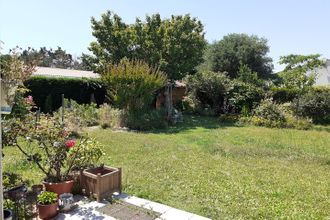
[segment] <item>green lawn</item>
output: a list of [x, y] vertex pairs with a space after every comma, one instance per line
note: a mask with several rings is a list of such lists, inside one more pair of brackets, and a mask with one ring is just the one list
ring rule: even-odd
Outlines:
[[[263, 218], [308, 219], [323, 219], [330, 218], [330, 133], [324, 129], [305, 131], [286, 129], [272, 129], [257, 127], [238, 127], [230, 125], [220, 124], [214, 119], [193, 117], [187, 117], [184, 124], [166, 130], [145, 133], [127, 132], [115, 132], [110, 130], [90, 129], [89, 133], [105, 145], [106, 156], [103, 160], [106, 164], [123, 167], [124, 175], [124, 191], [130, 194], [160, 202], [174, 207], [215, 219]], [[19, 153], [10, 148], [5, 148], [5, 169], [24, 173], [25, 178], [30, 178], [33, 182], [38, 181], [43, 175], [36, 177], [35, 168], [31, 168], [24, 160], [20, 160]]]

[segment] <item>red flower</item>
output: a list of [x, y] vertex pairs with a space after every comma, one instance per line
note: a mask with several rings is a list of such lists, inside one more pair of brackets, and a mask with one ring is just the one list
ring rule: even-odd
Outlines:
[[68, 148], [72, 148], [75, 144], [76, 143], [75, 140], [67, 140], [65, 143], [66, 147]]

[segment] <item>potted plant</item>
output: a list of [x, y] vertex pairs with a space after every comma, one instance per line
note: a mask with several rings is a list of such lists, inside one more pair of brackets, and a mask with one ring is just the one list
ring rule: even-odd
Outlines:
[[45, 176], [43, 183], [47, 191], [55, 192], [59, 195], [65, 193], [71, 193], [74, 181], [71, 174], [74, 169], [78, 170], [90, 165], [94, 165], [103, 154], [99, 144], [93, 139], [88, 138], [87, 136], [75, 137], [71, 131], [67, 129], [58, 117], [41, 114], [36, 117], [35, 113], [31, 112], [18, 119], [16, 118], [7, 120], [4, 129], [4, 144], [8, 145], [15, 146], [25, 155], [28, 161], [35, 163]]
[[47, 191], [45, 191], [38, 195], [37, 200], [37, 204], [39, 216], [40, 219], [49, 219], [54, 217], [57, 215], [58, 203], [58, 196], [56, 193]]

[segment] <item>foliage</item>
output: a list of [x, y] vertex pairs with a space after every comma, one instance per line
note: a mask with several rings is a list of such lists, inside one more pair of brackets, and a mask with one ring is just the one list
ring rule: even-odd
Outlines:
[[22, 176], [16, 173], [10, 172], [4, 172], [3, 175], [3, 185], [4, 191], [8, 190], [12, 188], [22, 184], [26, 182], [23, 180]]
[[46, 47], [42, 47], [38, 50], [35, 49], [30, 47], [27, 49], [23, 50], [23, 51], [20, 57], [26, 62], [35, 62], [38, 66], [47, 67], [57, 68], [72, 69], [87, 70], [86, 66], [84, 64], [81, 59], [82, 58], [75, 59], [72, 55], [68, 53], [60, 47], [58, 46], [54, 51], [52, 48], [48, 49]]
[[126, 123], [125, 117], [126, 115], [123, 110], [118, 109], [114, 108], [107, 104], [104, 104], [100, 107], [99, 112], [99, 124], [100, 124], [102, 128], [116, 128], [123, 127], [127, 124]]
[[31, 62], [25, 62], [20, 58], [21, 52], [20, 53], [20, 48], [17, 47], [11, 50], [9, 55], [1, 55], [0, 58], [0, 72], [2, 80], [8, 83], [15, 84], [16, 86], [21, 85], [26, 80], [30, 77], [33, 72], [35, 67], [35, 63]]
[[37, 198], [37, 202], [42, 205], [48, 205], [53, 204], [57, 202], [57, 194], [53, 192], [45, 191], [40, 194], [39, 194]]
[[102, 82], [106, 85], [107, 93], [111, 98], [113, 102], [115, 107], [129, 111], [143, 110], [148, 109], [151, 107], [152, 102], [155, 98], [156, 92], [164, 86], [166, 82], [166, 76], [158, 69], [150, 67], [148, 64], [142, 61], [131, 61], [124, 59], [118, 64], [109, 65], [106, 71], [102, 76]]
[[306, 93], [303, 95], [298, 99], [294, 100], [294, 110], [296, 114], [302, 117], [307, 117], [312, 118], [314, 123], [329, 124], [330, 122], [330, 88], [328, 87], [318, 87], [311, 89]]
[[276, 121], [280, 122], [280, 123], [285, 121], [285, 116], [282, 109], [281, 109], [279, 105], [273, 102], [272, 99], [264, 99], [254, 110], [254, 115], [261, 118], [271, 121], [278, 122]]
[[[87, 137], [82, 136], [78, 141], [72, 135], [72, 131], [66, 129], [60, 121], [59, 118], [51, 117], [47, 115], [40, 115], [38, 121], [35, 120], [36, 116], [32, 113], [31, 113], [22, 118], [11, 118], [6, 120], [3, 127], [3, 133], [4, 135], [3, 142], [5, 146], [16, 146], [29, 162], [35, 163], [45, 176], [45, 181], [57, 182], [61, 182], [70, 178], [70, 173], [73, 168], [81, 164], [77, 164], [80, 160], [77, 159], [78, 156], [90, 156], [83, 160], [89, 165], [95, 160], [96, 156], [101, 156], [97, 153], [94, 155], [88, 153], [91, 145], [91, 140]], [[99, 147], [97, 142], [93, 142], [96, 148]]]
[[286, 65], [285, 69], [279, 73], [282, 83], [281, 87], [284, 87], [290, 89], [294, 89], [300, 92], [298, 94], [302, 94], [308, 90], [315, 82], [316, 72], [316, 68], [320, 67], [325, 64], [320, 58], [320, 54], [304, 55], [297, 55], [292, 54], [280, 57], [279, 63]]
[[229, 107], [231, 111], [236, 112], [240, 112], [244, 109], [248, 109], [250, 112], [253, 108], [255, 106], [261, 101], [264, 96], [264, 92], [263, 88], [254, 84], [244, 82], [240, 80], [236, 79], [235, 79], [231, 81], [232, 88], [229, 92], [228, 98], [229, 102]]
[[230, 80], [225, 74], [212, 72], [210, 71], [206, 71], [204, 72], [199, 72], [194, 75], [190, 75], [186, 77], [184, 81], [187, 85], [188, 91], [189, 97], [190, 95], [192, 101], [198, 100], [198, 103], [195, 102], [198, 107], [203, 109], [207, 108], [209, 109], [213, 109], [215, 114], [222, 112], [225, 105], [225, 101], [227, 94], [231, 88]]
[[102, 151], [103, 146], [102, 146], [93, 138], [86, 140], [86, 142], [80, 146], [80, 149], [76, 149], [71, 151], [69, 151], [69, 157], [74, 158], [74, 162], [73, 169], [79, 170], [82, 169], [86, 168], [95, 167], [99, 162], [100, 158], [104, 155], [103, 149]]
[[253, 116], [244, 116], [239, 119], [239, 122], [245, 124], [250, 124], [258, 126], [272, 127], [283, 128], [293, 128], [297, 129], [306, 130], [312, 128], [312, 123], [308, 118], [300, 117], [294, 114], [291, 103], [278, 104], [272, 101], [272, 99], [264, 99], [253, 111]]
[[80, 104], [86, 104], [91, 102], [91, 95], [94, 94], [95, 100], [98, 105], [103, 104], [105, 97], [105, 90], [102, 84], [99, 79], [91, 79], [59, 78], [55, 78], [39, 76], [34, 76], [25, 82], [25, 86], [31, 91], [28, 94], [32, 95], [37, 106], [40, 106], [43, 112], [50, 112], [50, 109], [46, 108], [46, 99], [52, 99], [52, 105], [50, 106], [52, 111], [57, 109], [62, 105], [61, 95], [64, 94], [65, 98], [73, 100]]
[[223, 39], [210, 45], [206, 53], [206, 58], [205, 59], [207, 63], [205, 64], [209, 70], [216, 72], [227, 72], [230, 78], [234, 78], [238, 77], [239, 70], [242, 65], [246, 65], [252, 72], [256, 72], [260, 78], [267, 78], [271, 77], [272, 69], [273, 67], [271, 58], [266, 55], [269, 51], [269, 47], [267, 44], [267, 40], [263, 38], [260, 38], [254, 35], [250, 36], [246, 34], [230, 34], [223, 37]]
[[84, 56], [83, 60], [91, 65], [95, 69], [102, 68], [102, 64], [107, 63], [118, 63], [125, 57], [131, 59], [143, 60], [152, 66], [157, 66], [166, 73], [169, 79], [181, 79], [187, 74], [194, 73], [197, 65], [202, 62], [202, 58], [203, 50], [206, 44], [204, 38], [203, 25], [195, 18], [191, 18], [190, 15], [178, 16], [173, 16], [169, 19], [162, 19], [158, 13], [151, 16], [146, 16], [146, 21], [144, 22], [137, 18], [134, 24], [129, 25], [123, 22], [120, 16], [109, 11], [102, 15], [99, 21], [92, 17], [92, 23], [93, 35], [97, 41], [90, 44], [89, 50], [92, 51], [94, 56]]
[[[99, 121], [99, 109], [98, 109], [96, 104], [95, 103], [87, 104], [79, 104], [75, 101], [73, 100], [65, 99], [64, 102], [64, 120], [66, 125], [70, 127], [75, 126], [79, 126], [80, 128], [85, 127], [98, 125]], [[60, 107], [56, 113], [56, 114], [59, 118], [62, 113], [62, 107]]]
[[130, 129], [146, 131], [145, 130], [159, 129], [166, 128], [167, 126], [166, 118], [166, 114], [164, 110], [162, 109], [154, 109], [156, 110], [151, 110], [147, 112], [141, 111], [139, 111], [129, 112], [127, 116], [127, 125]]
[[282, 87], [271, 87], [270, 90], [271, 96], [275, 102], [282, 103], [291, 102], [296, 98], [298, 97], [300, 91], [299, 90], [299, 89], [290, 88]]

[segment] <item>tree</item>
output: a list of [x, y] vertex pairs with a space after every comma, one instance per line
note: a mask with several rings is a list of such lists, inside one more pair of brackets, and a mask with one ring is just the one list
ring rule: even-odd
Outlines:
[[258, 36], [252, 35], [250, 36], [246, 34], [230, 34], [223, 37], [223, 39], [210, 45], [205, 55], [206, 62], [204, 65], [209, 69], [216, 72], [227, 72], [231, 78], [236, 78], [238, 75], [239, 69], [242, 65], [246, 65], [252, 72], [256, 72], [258, 75], [258, 77], [264, 78], [268, 78], [272, 72], [273, 67], [271, 58], [267, 56], [269, 49], [266, 39], [257, 37]]
[[46, 47], [42, 47], [38, 50], [34, 49], [35, 48], [28, 47], [28, 49], [26, 49], [22, 52], [21, 57], [25, 62], [36, 62], [38, 66], [47, 67], [61, 68], [68, 69], [76, 69], [87, 70], [87, 65], [83, 62], [82, 57], [75, 59], [73, 57], [70, 53], [68, 53], [60, 47], [59, 48], [58, 46], [56, 50], [51, 49], [53, 48], [47, 49]]
[[316, 75], [316, 69], [324, 65], [324, 61], [320, 59], [320, 54], [303, 55], [299, 55], [291, 54], [287, 56], [281, 56], [279, 63], [281, 64], [285, 64], [286, 66], [283, 71], [278, 74], [281, 80], [282, 87], [289, 89], [292, 89], [300, 91], [300, 93], [304, 93], [315, 83]]
[[118, 15], [109, 11], [103, 14], [98, 22], [95, 18], [91, 19], [93, 32], [92, 33], [96, 40], [90, 44], [89, 50], [93, 53], [92, 57], [84, 57], [84, 60], [95, 70], [101, 71], [103, 63], [117, 63], [123, 58], [143, 60], [152, 66], [157, 66], [168, 75], [168, 78], [173, 80], [180, 79], [186, 75], [191, 74], [195, 72], [195, 67], [202, 62], [203, 51], [206, 44], [204, 37], [203, 26], [196, 18], [191, 18], [190, 15], [178, 16], [173, 16], [169, 19], [161, 20], [159, 13], [151, 16], [146, 16], [146, 21], [142, 22], [140, 19], [136, 19], [135, 23], [130, 25], [125, 24]]

